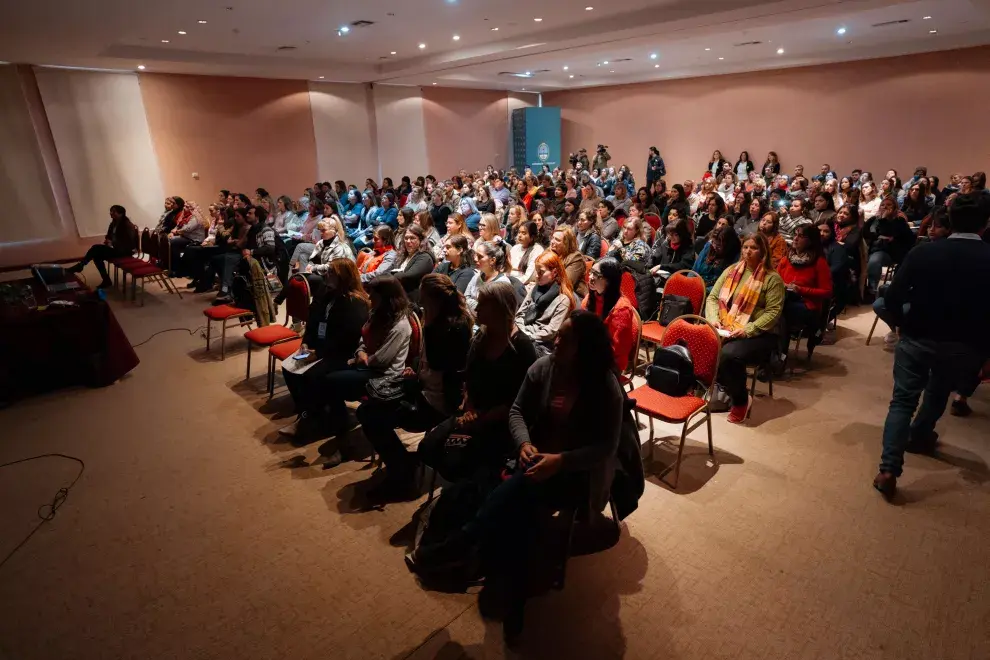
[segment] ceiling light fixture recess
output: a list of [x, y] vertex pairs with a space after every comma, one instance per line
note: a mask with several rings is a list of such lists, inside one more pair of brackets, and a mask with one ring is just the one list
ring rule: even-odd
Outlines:
[[936, 34], [937, 32], [937, 30], [935, 29], [933, 29], [928, 32], [931, 34]]
[[495, 27], [491, 28], [491, 31], [498, 31], [499, 29], [498, 27]]
[[564, 64], [563, 69], [565, 71], [569, 70], [569, 68], [566, 64], [565, 66]]
[[933, 17], [929, 15], [923, 17], [923, 20], [929, 20]]
[[724, 57], [719, 57], [718, 59], [719, 61], [723, 61], [724, 59]]
[[348, 26], [341, 26], [338, 30], [337, 32], [338, 36], [342, 36], [346, 34], [351, 30]]
[[391, 51], [390, 53], [391, 55], [395, 55], [398, 53], [395, 51]]
[[783, 48], [778, 48], [776, 52], [777, 52], [778, 55], [784, 54], [784, 52], [785, 52]]
[[711, 51], [711, 50], [710, 46], [709, 48], [705, 48], [705, 51]]
[[660, 66], [659, 64], [655, 64], [654, 67], [655, 68], [659, 68]]
[[207, 21], [205, 20], [199, 20], [198, 23], [201, 24], [207, 24]]
[[607, 61], [603, 61], [603, 64], [608, 65], [609, 63], [609, 61], [605, 60]]
[[178, 34], [181, 35], [185, 35], [188, 33], [185, 31], [178, 31]]
[[595, 8], [592, 6], [587, 6], [586, 8], [585, 6], [585, 11], [591, 11]]
[[458, 41], [460, 40], [460, 36], [455, 34], [452, 38], [454, 41]]
[[846, 34], [847, 30], [845, 27], [841, 27], [837, 30], [837, 34], [839, 35], [843, 35]]
[[424, 43], [420, 43], [418, 46], [419, 49], [424, 49], [426, 48], [426, 44]]
[[535, 20], [533, 21], [538, 22], [542, 22], [543, 19], [541, 17], [537, 17], [533, 19]]
[[166, 39], [161, 40], [162, 43], [170, 43], [170, 41]]
[[575, 77], [574, 74], [570, 74], [569, 77], [569, 79], [573, 79]]
[[320, 81], [321, 80], [325, 79], [325, 76], [319, 76]]
[[137, 69], [141, 70], [145, 70], [146, 66], [142, 64], [137, 66]]
[[649, 57], [654, 60], [658, 57], [657, 53], [651, 53]]

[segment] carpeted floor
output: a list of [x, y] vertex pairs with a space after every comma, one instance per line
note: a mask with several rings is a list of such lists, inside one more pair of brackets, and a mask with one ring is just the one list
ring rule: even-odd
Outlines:
[[[500, 625], [480, 618], [475, 595], [424, 591], [402, 563], [417, 502], [363, 511], [359, 492], [371, 475], [363, 463], [346, 463], [330, 471], [308, 464], [318, 456], [315, 445], [299, 451], [278, 442], [276, 413], [287, 414], [287, 396], [265, 403], [262, 352], [255, 353], [253, 379], [244, 382], [244, 341], [236, 338], [225, 362], [204, 351], [204, 339], [181, 332], [164, 333], [137, 349], [143, 363], [129, 376], [109, 389], [61, 391], [0, 410], [0, 462], [45, 452], [65, 452], [85, 459], [86, 470], [56, 517], [0, 570], [0, 658], [15, 660], [123, 659], [532, 658], [906, 658], [987, 659], [990, 653], [990, 552], [985, 529], [990, 507], [986, 388], [973, 401], [975, 414], [966, 420], [946, 416], [938, 427], [944, 441], [942, 459], [909, 456], [898, 503], [886, 505], [872, 488], [890, 385], [892, 354], [883, 350], [883, 324], [871, 347], [863, 341], [874, 316], [863, 309], [841, 319], [838, 344], [819, 348], [809, 371], [775, 384], [775, 399], [759, 396], [748, 427], [731, 427], [720, 414], [715, 421], [716, 464], [708, 463], [703, 429], [694, 434], [677, 492], [652, 479], [638, 511], [626, 521], [618, 547], [570, 561], [565, 589], [531, 601], [521, 649], [515, 654], [503, 648]], [[0, 557], [37, 524], [36, 510], [79, 470], [70, 462], [40, 461], [0, 471]], [[154, 288], [144, 308], [113, 299], [118, 318], [135, 344], [164, 327], [199, 327], [209, 296], [169, 297]], [[670, 460], [669, 449], [655, 450], [657, 465]], [[659, 424], [659, 436], [674, 436], [675, 428]]]

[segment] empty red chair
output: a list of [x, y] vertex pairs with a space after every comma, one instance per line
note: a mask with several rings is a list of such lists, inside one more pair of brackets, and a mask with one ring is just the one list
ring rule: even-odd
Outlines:
[[[310, 295], [308, 281], [304, 275], [292, 276], [286, 286], [286, 311], [284, 325], [274, 324], [250, 330], [244, 335], [248, 342], [246, 374], [245, 380], [250, 379], [251, 349], [255, 346], [268, 347], [283, 342], [300, 338], [299, 334], [289, 328], [290, 318], [303, 319], [308, 318]], [[271, 381], [274, 365], [269, 356], [268, 382]]]

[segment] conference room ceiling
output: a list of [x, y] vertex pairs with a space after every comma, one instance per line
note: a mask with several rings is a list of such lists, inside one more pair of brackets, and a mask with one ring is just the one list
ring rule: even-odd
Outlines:
[[476, 0], [374, 0], [354, 1], [282, 0], [278, 3], [255, 0], [174, 0], [159, 4], [130, 0], [39, 0], [5, 4], [0, 60], [30, 64], [116, 70], [261, 77], [388, 84], [543, 91], [780, 68], [935, 51], [990, 43], [990, 0], [706, 0], [541, 0], [501, 0], [498, 4]]

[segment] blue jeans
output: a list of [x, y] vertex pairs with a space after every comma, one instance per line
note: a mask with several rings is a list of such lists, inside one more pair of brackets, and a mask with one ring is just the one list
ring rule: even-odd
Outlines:
[[867, 284], [870, 291], [876, 294], [882, 275], [882, 271], [883, 267], [892, 265], [893, 261], [889, 254], [885, 252], [875, 252], [869, 255], [867, 266]]
[[[962, 380], [979, 370], [983, 358], [972, 348], [963, 344], [914, 339], [908, 336], [902, 336], [896, 348], [893, 370], [893, 391], [883, 431], [883, 445], [880, 470], [898, 476], [902, 473], [904, 452], [912, 438], [924, 439], [931, 433], [946, 407], [950, 394]], [[923, 391], [924, 397], [916, 415], [914, 415]]]

